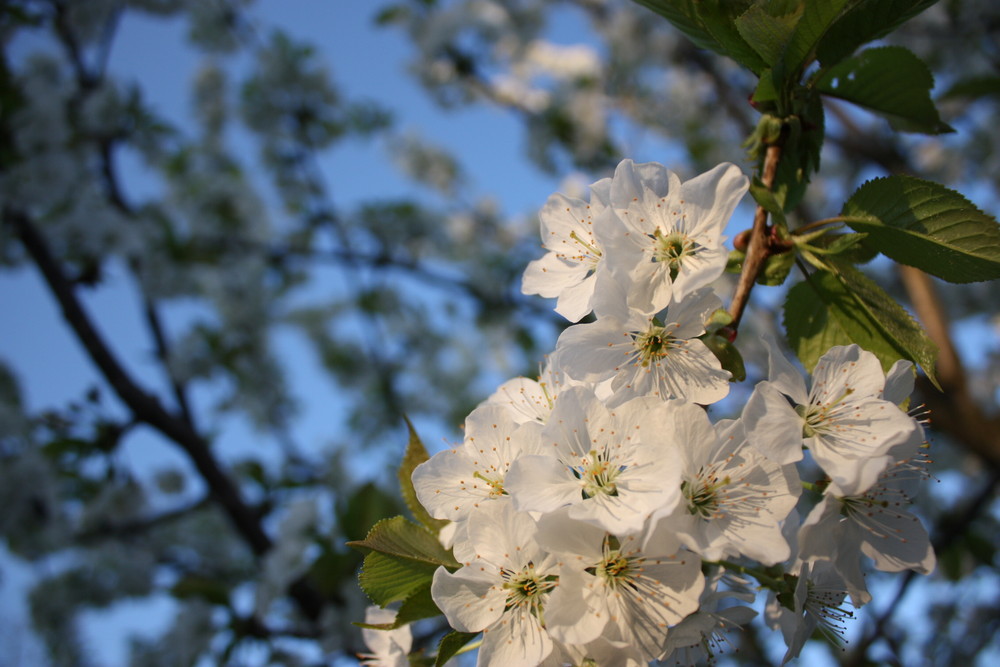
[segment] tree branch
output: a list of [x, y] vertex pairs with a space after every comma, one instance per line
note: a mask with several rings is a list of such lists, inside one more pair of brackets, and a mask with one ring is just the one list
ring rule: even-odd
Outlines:
[[[119, 397], [132, 412], [137, 420], [152, 427], [183, 449], [209, 488], [211, 496], [224, 510], [237, 532], [256, 555], [262, 555], [272, 548], [272, 541], [263, 529], [258, 515], [244, 500], [238, 487], [221, 467], [210, 450], [209, 443], [183, 419], [169, 413], [155, 396], [147, 392], [134, 381], [109, 348], [80, 303], [72, 284], [51, 252], [46, 241], [25, 214], [5, 208], [2, 221], [11, 226], [38, 268], [59, 304], [63, 315], [91, 359]], [[305, 614], [312, 618], [317, 618], [324, 602], [318, 593], [299, 579], [290, 589]]]
[[965, 447], [976, 454], [995, 472], [1000, 470], [1000, 417], [986, 415], [970, 392], [964, 367], [951, 338], [945, 311], [931, 278], [921, 270], [899, 264], [899, 272], [913, 307], [931, 339], [938, 345], [937, 376], [943, 391], [938, 391], [924, 376], [919, 377], [917, 386], [922, 400], [930, 411], [932, 428], [943, 431], [960, 440]]
[[[768, 212], [759, 204], [756, 209], [753, 225], [750, 234], [742, 270], [737, 284], [729, 311], [734, 321], [730, 326], [733, 330], [737, 330], [755, 282], [767, 259], [772, 253], [770, 229], [767, 223]], [[772, 188], [782, 149], [780, 143], [769, 144], [766, 149], [764, 166], [761, 180], [768, 190]]]

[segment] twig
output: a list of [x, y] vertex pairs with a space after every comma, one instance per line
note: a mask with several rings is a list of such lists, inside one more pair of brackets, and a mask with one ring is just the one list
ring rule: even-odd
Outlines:
[[938, 348], [936, 368], [937, 376], [943, 391], [937, 391], [924, 376], [918, 379], [918, 386], [923, 402], [931, 412], [933, 427], [947, 432], [960, 440], [965, 447], [976, 454], [994, 471], [1000, 471], [1000, 418], [986, 416], [970, 392], [964, 367], [951, 338], [947, 318], [932, 279], [921, 270], [900, 264], [899, 272], [917, 316]]
[[[734, 318], [730, 328], [737, 330], [757, 277], [771, 253], [770, 230], [767, 222], [768, 212], [758, 204], [747, 247], [746, 255], [730, 308], [730, 315]], [[781, 155], [781, 143], [767, 145], [762, 177], [763, 184], [770, 190], [773, 186], [777, 168]]]

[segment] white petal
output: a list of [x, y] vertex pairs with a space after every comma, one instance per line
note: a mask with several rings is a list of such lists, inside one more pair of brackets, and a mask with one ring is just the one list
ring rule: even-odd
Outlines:
[[439, 567], [434, 575], [431, 588], [432, 598], [448, 619], [450, 625], [457, 630], [464, 632], [478, 632], [498, 621], [504, 612], [506, 596], [504, 590], [485, 577], [478, 576], [478, 568], [465, 567], [452, 574], [443, 567]]
[[749, 442], [766, 457], [781, 464], [791, 463], [803, 459], [802, 436], [804, 421], [789, 404], [784, 395], [770, 382], [761, 382], [756, 387], [748, 400], [743, 412], [742, 418]]
[[537, 455], [524, 457], [514, 462], [507, 477], [506, 486], [517, 508], [522, 511], [551, 512], [559, 508], [581, 500], [581, 484], [569, 471], [565, 464], [553, 457]]

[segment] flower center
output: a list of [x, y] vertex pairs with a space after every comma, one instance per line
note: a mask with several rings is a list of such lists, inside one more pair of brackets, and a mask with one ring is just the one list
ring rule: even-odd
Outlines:
[[795, 405], [795, 411], [803, 420], [803, 438], [810, 438], [824, 432], [829, 428], [836, 417], [835, 413], [837, 408], [854, 392], [853, 388], [847, 387], [841, 396], [831, 402], [818, 404], [800, 405]]
[[490, 477], [480, 471], [476, 471], [473, 475], [474, 477], [487, 483], [490, 488], [490, 498], [496, 498], [507, 494], [503, 486], [503, 480], [502, 476]]
[[538, 616], [541, 611], [541, 606], [545, 595], [558, 584], [558, 575], [542, 575], [537, 573], [533, 563], [529, 562], [527, 566], [516, 572], [512, 570], [501, 568], [501, 575], [504, 580], [502, 587], [508, 592], [504, 609], [509, 610], [516, 607], [527, 607], [530, 612]]
[[687, 501], [688, 510], [691, 514], [706, 520], [716, 518], [723, 502], [718, 491], [730, 484], [731, 478], [727, 475], [721, 478], [714, 474], [700, 471], [695, 479], [683, 481], [681, 487], [682, 493]]
[[697, 250], [698, 244], [684, 234], [677, 232], [672, 232], [664, 234], [662, 230], [658, 229], [650, 236], [653, 240], [653, 248], [652, 261], [666, 263], [669, 267], [671, 280], [675, 280], [685, 257], [693, 255]]
[[610, 461], [610, 457], [603, 451], [599, 453], [595, 450], [591, 450], [587, 456], [581, 458], [581, 465], [577, 466], [572, 469], [574, 475], [584, 483], [582, 492], [584, 500], [601, 494], [611, 496], [618, 496], [616, 480], [620, 473], [625, 470], [625, 466], [617, 465]]
[[635, 332], [631, 333], [636, 351], [635, 357], [637, 364], [646, 367], [668, 355], [669, 351], [678, 347], [676, 339], [671, 336], [671, 332], [654, 318], [649, 328], [644, 332]]
[[818, 622], [817, 630], [835, 645], [839, 645], [842, 640], [847, 629], [845, 622], [853, 617], [853, 612], [842, 605], [846, 596], [844, 591], [818, 585], [810, 580], [807, 585], [807, 595], [803, 606], [805, 610], [813, 615]]
[[621, 553], [621, 546], [619, 540], [610, 534], [604, 538], [602, 549], [603, 553], [602, 558], [595, 566], [586, 569], [587, 572], [598, 577], [608, 586], [613, 589], [623, 586], [628, 586], [634, 589], [636, 588], [635, 580], [641, 576], [642, 569], [641, 565], [644, 559], [634, 556], [627, 556]]

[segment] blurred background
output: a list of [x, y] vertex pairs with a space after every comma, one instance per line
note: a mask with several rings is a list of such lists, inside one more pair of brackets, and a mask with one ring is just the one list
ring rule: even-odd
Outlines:
[[[0, 665], [355, 665], [366, 601], [355, 580], [361, 556], [342, 545], [363, 536], [377, 519], [402, 512], [394, 473], [407, 441], [406, 414], [432, 452], [459, 439], [465, 414], [510, 376], [535, 374], [564, 323], [545, 301], [520, 294], [520, 274], [541, 253], [536, 213], [553, 191], [580, 196], [624, 157], [663, 163], [686, 178], [728, 160], [751, 172], [741, 144], [756, 125], [752, 75], [692, 43], [641, 5], [623, 0], [5, 0], [0, 3], [0, 204]], [[869, 271], [922, 320], [941, 349], [942, 394], [920, 379], [916, 400], [931, 409], [932, 476], [918, 507], [939, 553], [933, 576], [869, 575], [874, 600], [850, 624], [846, 646], [810, 643], [801, 664], [991, 665], [1000, 663], [997, 482], [1000, 469], [1000, 300], [990, 284], [952, 285], [913, 279], [875, 261]], [[794, 218], [799, 224], [835, 214], [846, 196], [868, 177], [904, 172], [945, 183], [994, 216], [1000, 207], [1000, 6], [988, 0], [940, 1], [890, 37], [931, 63], [941, 115], [958, 132], [936, 137], [893, 134], [883, 120], [830, 104], [821, 172]], [[735, 415], [761, 372], [759, 334], [777, 330], [782, 288], [759, 287], [738, 341], [752, 375], [713, 416]], [[773, 665], [785, 651], [760, 624], [734, 637], [721, 662]], [[441, 628], [429, 622], [415, 628], [417, 646], [432, 645]], [[752, 208], [745, 207], [731, 221], [729, 236], [751, 225]], [[727, 301], [733, 281], [723, 277], [716, 286]]]

